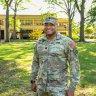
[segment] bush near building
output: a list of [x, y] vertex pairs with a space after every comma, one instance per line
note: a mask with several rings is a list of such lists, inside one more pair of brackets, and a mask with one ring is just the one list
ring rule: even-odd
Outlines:
[[30, 39], [35, 40], [36, 40], [42, 35], [43, 31], [41, 30], [37, 30], [39, 29], [35, 30], [28, 35], [30, 35]]

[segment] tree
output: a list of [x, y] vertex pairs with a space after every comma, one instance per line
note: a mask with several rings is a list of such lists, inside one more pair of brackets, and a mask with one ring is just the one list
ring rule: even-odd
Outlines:
[[14, 28], [13, 33], [13, 39], [16, 39], [16, 19], [17, 11], [26, 9], [27, 8], [23, 7], [23, 4], [27, 2], [30, 2], [32, 0], [13, 0], [13, 1], [10, 7], [13, 11], [14, 12], [13, 21], [14, 22], [13, 25], [14, 25], [13, 28]]
[[79, 39], [79, 25], [75, 22], [73, 20], [72, 25], [72, 36], [75, 41], [78, 41]]
[[[20, 32], [20, 26], [21, 24], [20, 19], [16, 19], [16, 25], [15, 26], [16, 32]], [[9, 23], [11, 28], [14, 28], [14, 19], [12, 15], [9, 17]], [[14, 33], [14, 30], [12, 33], [11, 31], [11, 35], [14, 40], [14, 35], [13, 37]]]
[[9, 42], [9, 8], [13, 0], [0, 0], [0, 2], [6, 10], [6, 14], [5, 23], [5, 42]]
[[41, 14], [41, 19], [43, 23], [45, 19], [45, 18], [50, 17], [57, 17], [57, 14], [56, 13], [52, 13], [48, 11], [49, 12], [47, 12], [43, 14]]
[[13, 22], [13, 29], [14, 27], [13, 32], [13, 39], [16, 39], [16, 16], [18, 5], [23, 1], [21, 0], [13, 0], [12, 6], [10, 6], [13, 11], [14, 11]]
[[88, 13], [88, 18], [89, 16], [88, 20], [91, 22], [89, 23], [95, 23], [96, 21], [96, 0], [93, 0], [91, 7], [91, 8]]
[[94, 26], [90, 25], [86, 25], [85, 28], [85, 33], [89, 35], [93, 33], [94, 33]]
[[58, 6], [63, 9], [62, 13], [63, 12], [68, 16], [69, 26], [68, 34], [70, 38], [71, 37], [72, 39], [72, 22], [74, 17], [75, 11], [75, 4], [74, 0], [44, 0], [50, 4], [54, 4]]
[[76, 7], [80, 15], [80, 20], [81, 18], [80, 23], [80, 40], [78, 40], [82, 42], [85, 41], [84, 38], [84, 23], [85, 19], [84, 14], [85, 4], [85, 0], [79, 0], [81, 1], [80, 4], [78, 0], [75, 0]]

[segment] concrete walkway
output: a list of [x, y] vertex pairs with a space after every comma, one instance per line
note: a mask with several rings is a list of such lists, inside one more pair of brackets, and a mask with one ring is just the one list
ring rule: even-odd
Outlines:
[[96, 43], [96, 39], [85, 39], [85, 41], [90, 43], [93, 42], [91, 43]]

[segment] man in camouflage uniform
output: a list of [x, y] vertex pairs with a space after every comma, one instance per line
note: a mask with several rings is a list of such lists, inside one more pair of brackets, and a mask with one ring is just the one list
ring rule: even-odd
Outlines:
[[[76, 45], [74, 41], [68, 37], [62, 35], [56, 31], [57, 20], [55, 18], [51, 17], [47, 18], [46, 17], [44, 24], [44, 36], [40, 38], [37, 42], [35, 46], [32, 68], [31, 85], [33, 91], [36, 92], [37, 92], [37, 96], [74, 96], [74, 91], [78, 82], [79, 82], [79, 65], [77, 52], [76, 47]], [[69, 84], [68, 81], [68, 80], [70, 80]], [[69, 72], [67, 71], [70, 70]], [[70, 72], [70, 76], [69, 74]]]

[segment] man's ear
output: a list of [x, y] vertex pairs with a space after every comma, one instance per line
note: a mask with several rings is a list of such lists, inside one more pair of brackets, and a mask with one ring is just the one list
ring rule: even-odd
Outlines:
[[76, 43], [73, 41], [72, 40], [69, 44], [70, 48], [74, 49], [75, 47], [76, 49]]

